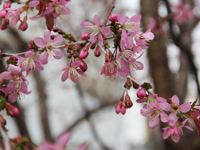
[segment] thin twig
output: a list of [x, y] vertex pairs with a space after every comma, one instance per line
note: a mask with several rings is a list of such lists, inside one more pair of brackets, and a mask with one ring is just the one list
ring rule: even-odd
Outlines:
[[112, 0], [112, 2], [109, 9], [105, 19], [104, 20], [102, 24], [102, 26], [105, 26], [108, 20], [111, 13], [115, 6], [114, 5], [116, 0]]

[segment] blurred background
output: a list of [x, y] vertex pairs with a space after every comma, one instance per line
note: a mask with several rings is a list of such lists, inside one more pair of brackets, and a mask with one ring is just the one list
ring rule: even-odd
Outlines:
[[[53, 142], [57, 136], [66, 131], [70, 132], [71, 138], [67, 146], [67, 150], [86, 142], [89, 144], [88, 150], [179, 150], [199, 150], [200, 148], [197, 132], [184, 130], [184, 134], [179, 143], [174, 143], [169, 137], [166, 141], [162, 139], [162, 124], [152, 131], [148, 127], [148, 119], [139, 114], [143, 104], [135, 103], [137, 90], [131, 89], [129, 93], [134, 104], [132, 108], [128, 110], [125, 115], [115, 114], [115, 107], [123, 93], [123, 87], [125, 80], [118, 77], [114, 78], [102, 76], [99, 74], [104, 62], [104, 55], [98, 58], [94, 57], [94, 52], [90, 49], [89, 56], [86, 60], [88, 65], [87, 78], [80, 77], [78, 83], [73, 83], [70, 79], [65, 82], [61, 82], [61, 69], [70, 64], [66, 54], [62, 60], [54, 60], [45, 65], [43, 71], [32, 71], [28, 77], [30, 83], [28, 89], [33, 92], [29, 95], [21, 95], [21, 97], [14, 105], [20, 107], [20, 115], [15, 119], [6, 116], [6, 112], [2, 112], [7, 121], [8, 136], [11, 138], [21, 135], [26, 135], [36, 146], [46, 140]], [[151, 93], [156, 93], [165, 98], [169, 98], [176, 94], [182, 103], [186, 101], [194, 101], [200, 94], [199, 86], [200, 54], [199, 46], [200, 41], [199, 8], [199, 1], [190, 0], [186, 0], [194, 10], [196, 15], [195, 19], [191, 20], [186, 23], [179, 25], [171, 20], [172, 12], [168, 9], [169, 3], [179, 3], [175, 0], [125, 0], [121, 1], [117, 0], [115, 3], [115, 7], [112, 13], [126, 15], [130, 17], [137, 14], [142, 14], [141, 27], [145, 32], [150, 25], [156, 37], [152, 42], [148, 43], [149, 47], [140, 60], [144, 65], [144, 70], [139, 71], [135, 74], [135, 78], [139, 83], [150, 82], [154, 87]], [[72, 33], [77, 41], [80, 40], [81, 33], [85, 32], [79, 24], [84, 21], [89, 21], [93, 22], [94, 15], [98, 15], [103, 22], [112, 0], [72, 0], [66, 5], [71, 9], [71, 14], [59, 19], [57, 24], [63, 31]], [[28, 21], [29, 29], [25, 32], [19, 31], [16, 26], [9, 26], [7, 30], [0, 30], [0, 50], [6, 53], [16, 53], [28, 50], [27, 43], [36, 37], [43, 37], [45, 26], [44, 20]], [[0, 63], [0, 72], [5, 71], [5, 58]], [[152, 17], [156, 20], [153, 25]]]

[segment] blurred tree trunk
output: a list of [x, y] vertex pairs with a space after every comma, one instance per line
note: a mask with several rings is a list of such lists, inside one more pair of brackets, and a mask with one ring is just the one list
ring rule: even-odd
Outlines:
[[[176, 76], [171, 72], [168, 66], [168, 61], [166, 53], [166, 43], [167, 39], [165, 39], [165, 36], [161, 37], [156, 36], [154, 40], [150, 43], [148, 51], [148, 56], [150, 69], [150, 73], [154, 81], [155, 94], [156, 93], [164, 98], [168, 98], [172, 97], [175, 93], [180, 98], [181, 104], [184, 101], [187, 89], [188, 68], [188, 64], [184, 53], [180, 53], [180, 67], [179, 71], [176, 75]], [[179, 142], [180, 143], [175, 143], [171, 140], [170, 136], [167, 140], [164, 140], [164, 146], [161, 147], [163, 147], [167, 150], [179, 150], [177, 149], [186, 150], [195, 150], [200, 149], [200, 145], [196, 131], [192, 132], [193, 131], [183, 130], [184, 134]], [[158, 9], [160, 0], [154, 0], [153, 2], [149, 0], [142, 0], [140, 1], [141, 7], [142, 21], [143, 27], [146, 31], [147, 28], [146, 28], [149, 23], [149, 19], [153, 17], [153, 18], [157, 19], [159, 18]], [[187, 24], [186, 26], [181, 26], [180, 29], [180, 35], [183, 41], [190, 45], [191, 47], [191, 34], [192, 28], [188, 28]], [[162, 123], [162, 128], [165, 127]]]

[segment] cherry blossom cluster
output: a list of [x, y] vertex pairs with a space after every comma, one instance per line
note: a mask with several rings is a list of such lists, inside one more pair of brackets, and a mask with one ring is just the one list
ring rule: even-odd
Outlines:
[[[99, 74], [112, 77], [116, 76], [127, 79], [124, 85], [124, 91], [120, 99], [115, 108], [117, 114], [121, 113], [124, 115], [127, 109], [132, 107], [133, 103], [129, 95], [129, 91], [132, 86], [136, 89], [141, 88], [137, 93], [138, 98], [137, 103], [145, 103], [141, 111], [142, 116], [149, 117], [149, 126], [152, 130], [157, 127], [160, 121], [165, 123], [169, 126], [164, 128], [163, 136], [164, 140], [170, 136], [174, 142], [178, 142], [183, 127], [193, 130], [190, 126], [185, 126], [186, 122], [194, 122], [198, 128], [200, 126], [199, 115], [200, 107], [195, 106], [196, 102], [192, 103], [188, 102], [180, 106], [178, 97], [175, 95], [171, 98], [165, 99], [149, 92], [151, 85], [147, 83], [140, 85], [134, 80], [134, 74], [138, 71], [144, 69], [144, 65], [139, 60], [143, 55], [145, 51], [149, 47], [145, 44], [154, 39], [154, 35], [151, 31], [151, 28], [159, 33], [163, 32], [162, 28], [158, 21], [154, 20], [147, 31], [142, 32], [140, 25], [141, 15], [139, 14], [130, 17], [122, 15], [111, 14], [109, 17], [109, 23], [102, 23], [99, 16], [95, 15], [92, 22], [84, 21], [79, 25], [86, 30], [80, 37], [83, 40], [77, 42], [72, 34], [65, 32], [56, 26], [56, 21], [58, 17], [70, 14], [70, 9], [66, 6], [69, 0], [31, 0], [24, 3], [24, 5], [16, 9], [11, 8], [11, 3], [21, 3], [18, 1], [4, 1], [3, 8], [0, 12], [0, 27], [2, 30], [6, 29], [10, 21], [12, 26], [20, 22], [19, 29], [24, 31], [28, 28], [27, 19], [35, 20], [41, 18], [45, 18], [47, 28], [44, 32], [44, 38], [36, 37], [28, 43], [29, 51], [19, 54], [11, 55], [0, 52], [0, 58], [9, 56], [6, 70], [0, 74], [0, 110], [6, 109], [7, 114], [13, 117], [18, 116], [19, 110], [11, 104], [20, 99], [22, 94], [29, 94], [32, 92], [28, 90], [29, 81], [25, 78], [35, 69], [40, 71], [44, 70], [44, 65], [48, 64], [49, 60], [63, 59], [63, 52], [66, 53], [69, 60], [69, 66], [65, 66], [59, 71], [62, 72], [61, 81], [64, 82], [68, 79], [77, 83], [79, 75], [85, 77], [88, 66], [85, 60], [92, 51], [96, 58], [103, 54], [105, 58]], [[178, 5], [173, 5], [175, 17], [174, 18], [177, 23], [182, 23], [189, 19], [193, 19], [194, 15], [187, 4], [184, 4], [180, 1]], [[69, 139], [69, 133], [64, 133], [58, 137], [55, 143], [44, 142], [39, 146], [33, 146], [36, 150], [44, 149], [48, 150], [55, 149], [64, 149]], [[6, 132], [5, 125], [5, 119], [0, 115], [1, 133]], [[17, 138], [10, 141], [16, 146], [20, 145], [24, 139], [22, 138]], [[39, 11], [35, 16], [29, 17], [30, 12], [35, 9]], [[88, 144], [83, 144], [82, 146], [73, 150], [85, 150]], [[25, 13], [25, 17], [21, 20], [21, 13]], [[27, 142], [24, 146], [25, 147], [31, 143]], [[6, 134], [3, 139], [7, 139]], [[52, 35], [53, 31], [57, 34]], [[10, 146], [6, 144], [4, 147]]]
[[160, 121], [167, 124], [167, 127], [163, 128], [163, 139], [167, 139], [170, 135], [172, 137], [171, 138], [174, 142], [178, 142], [180, 139], [180, 135], [183, 134], [182, 127], [186, 128], [193, 131], [193, 129], [189, 126], [185, 125], [187, 121], [188, 121], [191, 126], [194, 124], [198, 127], [200, 123], [199, 119], [200, 115], [200, 107], [195, 105], [197, 101], [193, 102], [194, 103], [188, 102], [180, 105], [180, 103], [179, 98], [175, 95], [170, 98], [167, 99], [160, 97], [156, 94], [150, 94], [145, 86], [141, 86], [143, 87], [137, 91], [137, 96], [139, 99], [135, 100], [139, 103], [145, 103], [142, 108], [140, 112], [141, 114], [142, 115], [149, 118], [149, 128], [154, 129], [158, 126]]
[[[29, 18], [31, 20], [36, 20], [43, 17], [45, 18], [47, 27], [50, 31], [56, 23], [56, 19], [61, 16], [64, 15], [69, 15], [70, 13], [70, 9], [65, 5], [67, 4], [69, 0], [55, 0], [47, 1], [33, 0], [25, 2], [25, 3], [23, 6], [16, 9], [11, 8], [11, 4], [14, 3], [19, 3], [19, 1], [17, 0], [11, 1], [9, 0], [4, 2], [3, 8], [0, 12], [0, 18], [1, 22], [0, 23], [0, 28], [1, 30], [5, 30], [9, 24], [10, 21], [12, 26], [16, 25], [20, 20], [20, 24], [18, 28], [19, 29], [23, 31], [25, 31], [28, 27], [27, 21], [31, 11], [35, 8], [38, 10], [38, 14]], [[25, 15], [22, 20], [20, 16], [22, 14], [26, 14]]]

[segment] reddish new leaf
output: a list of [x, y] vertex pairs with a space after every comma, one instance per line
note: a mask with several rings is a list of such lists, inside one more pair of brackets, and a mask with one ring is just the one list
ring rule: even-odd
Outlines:
[[51, 31], [53, 29], [54, 23], [54, 19], [52, 14], [50, 15], [45, 15], [46, 23], [47, 29]]
[[37, 15], [40, 15], [45, 9], [45, 2], [41, 1], [40, 2], [39, 7], [39, 11]]

